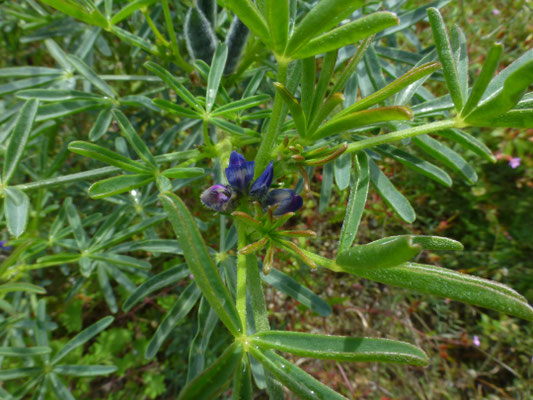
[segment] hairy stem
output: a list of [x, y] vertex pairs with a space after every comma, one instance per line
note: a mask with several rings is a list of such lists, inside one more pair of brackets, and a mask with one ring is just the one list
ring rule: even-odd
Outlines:
[[[247, 275], [246, 256], [243, 254], [238, 253], [237, 260], [237, 276], [236, 299], [236, 306], [243, 328], [242, 336], [246, 336], [246, 282]], [[246, 234], [244, 226], [237, 222], [236, 223], [238, 238], [238, 248], [239, 250], [246, 246]]]

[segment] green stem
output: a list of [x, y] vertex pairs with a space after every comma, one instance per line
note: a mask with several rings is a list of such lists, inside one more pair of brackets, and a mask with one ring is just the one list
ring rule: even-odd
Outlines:
[[170, 45], [168, 42], [162, 35], [153, 21], [146, 9], [145, 8], [142, 12], [148, 24], [155, 35], [157, 40], [159, 40], [166, 48]]
[[192, 66], [187, 63], [181, 56], [178, 45], [177, 40], [172, 21], [168, 4], [168, 0], [162, 0], [162, 5], [167, 28], [171, 43], [171, 47], [173, 54], [175, 58], [176, 64], [187, 72], [191, 72], [193, 70]]
[[[270, 160], [272, 151], [275, 145], [276, 138], [284, 121], [281, 118], [284, 105], [283, 100], [279, 92], [276, 92], [270, 120], [268, 124], [267, 132], [263, 136], [255, 160], [255, 174], [254, 178], [257, 179], [262, 172], [263, 172]], [[278, 71], [277, 78], [280, 83], [285, 84], [287, 79], [288, 66], [288, 62], [284, 61], [278, 61]]]
[[458, 123], [454, 120], [445, 120], [431, 123], [386, 134], [373, 137], [355, 142], [349, 144], [345, 153], [350, 153], [388, 143], [402, 140], [406, 138], [456, 127]]
[[212, 144], [212, 143], [209, 136], [209, 121], [206, 119], [204, 119], [202, 123], [203, 131], [204, 146], [205, 145], [211, 148]]
[[[75, 182], [77, 181], [97, 178], [123, 171], [119, 168], [110, 166], [96, 169], [93, 170], [56, 177], [39, 181], [16, 185], [14, 187], [21, 190], [31, 190], [54, 186]], [[201, 153], [197, 150], [192, 150], [188, 151], [169, 153], [156, 156], [156, 162], [159, 164], [186, 159], [188, 160], [201, 158]]]
[[[242, 254], [238, 253], [237, 260], [237, 276], [236, 299], [236, 305], [237, 311], [240, 317], [243, 328], [242, 336], [246, 336], [246, 283], [247, 268], [246, 267], [246, 256]], [[235, 223], [238, 235], [238, 248], [239, 250], [246, 246], [246, 234], [244, 226], [236, 221]]]

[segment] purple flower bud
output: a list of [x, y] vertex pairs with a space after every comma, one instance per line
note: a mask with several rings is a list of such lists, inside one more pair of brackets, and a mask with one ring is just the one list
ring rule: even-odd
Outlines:
[[7, 241], [0, 241], [0, 250], [7, 251], [11, 251], [12, 249], [12, 247], [10, 246], [6, 246]]
[[282, 215], [289, 212], [294, 212], [301, 208], [303, 204], [303, 198], [294, 191], [290, 189], [275, 189], [270, 191], [267, 195], [265, 200], [263, 204], [265, 207], [272, 206], [278, 203], [278, 206], [275, 210], [273, 214], [277, 216]]
[[224, 185], [218, 184], [210, 187], [203, 192], [200, 197], [203, 204], [208, 207], [218, 212], [225, 212], [231, 207], [232, 203], [232, 192], [230, 188]]
[[254, 161], [248, 161], [240, 154], [235, 151], [233, 151], [230, 156], [228, 168], [225, 169], [225, 173], [229, 184], [234, 190], [240, 193], [246, 193], [253, 178], [254, 172]]
[[273, 164], [271, 161], [269, 164], [260, 176], [253, 183], [249, 192], [250, 196], [260, 201], [264, 199], [271, 185], [273, 177]]
[[473, 344], [478, 347], [482, 344], [481, 343], [479, 337], [476, 335], [474, 335], [473, 338]]

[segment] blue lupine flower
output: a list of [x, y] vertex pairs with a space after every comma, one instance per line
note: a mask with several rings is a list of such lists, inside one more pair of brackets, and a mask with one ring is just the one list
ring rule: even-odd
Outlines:
[[265, 197], [271, 185], [273, 177], [273, 164], [271, 161], [268, 166], [258, 178], [258, 179], [254, 181], [250, 189], [249, 194], [252, 197], [260, 201], [264, 200]]
[[278, 206], [273, 213], [275, 216], [279, 216], [289, 212], [293, 212], [297, 210], [302, 207], [303, 203], [303, 198], [294, 191], [290, 189], [276, 189], [269, 191], [263, 204], [265, 207], [272, 206], [278, 203]]
[[218, 184], [213, 186], [212, 186], [203, 192], [200, 197], [203, 204], [208, 207], [216, 211], [220, 212], [224, 212], [228, 210], [231, 206], [234, 200], [233, 195], [231, 188], [225, 185]]
[[249, 196], [255, 200], [259, 201], [265, 208], [269, 206], [279, 204], [273, 214], [277, 216], [298, 210], [303, 204], [302, 198], [295, 191], [288, 189], [275, 189], [269, 192], [269, 189], [273, 179], [273, 163], [271, 162], [259, 177], [250, 185], [254, 175], [254, 161], [246, 161], [243, 155], [233, 151], [230, 156], [229, 164], [225, 171], [229, 185], [216, 184], [203, 192], [201, 196], [201, 200], [204, 205], [218, 212], [229, 212], [234, 207], [239, 196]]
[[255, 161], [246, 161], [243, 155], [233, 151], [230, 156], [228, 168], [225, 169], [226, 176], [229, 184], [236, 192], [243, 194], [247, 193], [251, 181], [252, 181], [254, 174], [254, 169]]

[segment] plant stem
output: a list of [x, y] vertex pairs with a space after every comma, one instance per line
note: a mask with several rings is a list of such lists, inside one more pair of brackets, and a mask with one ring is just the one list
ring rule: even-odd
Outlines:
[[[257, 179], [262, 172], [263, 172], [270, 160], [272, 151], [274, 147], [277, 136], [284, 121], [282, 120], [283, 100], [278, 92], [276, 92], [271, 116], [266, 133], [262, 134], [262, 138], [255, 160], [255, 174], [254, 178]], [[278, 72], [277, 76], [278, 82], [285, 84], [287, 79], [288, 65], [288, 61], [278, 61]]]
[[434, 132], [451, 128], [456, 127], [457, 123], [455, 120], [444, 120], [423, 125], [394, 132], [369, 138], [349, 144], [345, 153], [350, 153], [388, 143], [423, 134]]
[[172, 21], [168, 4], [168, 0], [162, 0], [162, 5], [167, 28], [171, 43], [171, 47], [173, 54], [175, 58], [176, 64], [187, 72], [191, 72], [193, 70], [192, 66], [187, 63], [181, 56], [178, 45]]
[[[236, 299], [236, 305], [237, 311], [240, 317], [243, 329], [242, 335], [246, 337], [246, 328], [247, 324], [246, 317], [246, 274], [247, 276], [246, 267], [246, 256], [242, 254], [238, 253], [237, 260], [237, 276]], [[238, 237], [238, 250], [239, 250], [246, 246], [246, 236], [245, 227], [241, 224], [235, 221]]]
[[159, 40], [166, 48], [170, 45], [169, 43], [162, 35], [153, 21], [148, 12], [145, 8], [142, 12], [148, 24], [155, 35], [157, 40]]

